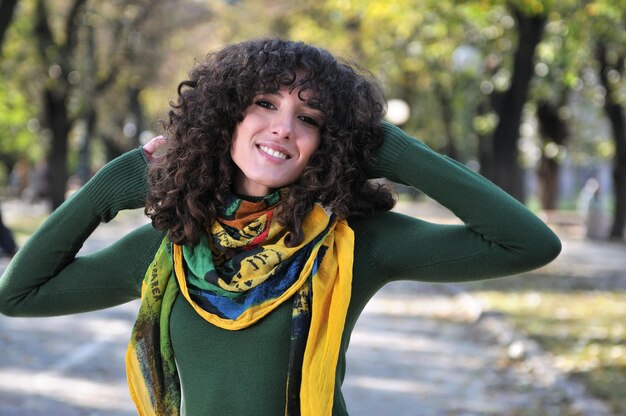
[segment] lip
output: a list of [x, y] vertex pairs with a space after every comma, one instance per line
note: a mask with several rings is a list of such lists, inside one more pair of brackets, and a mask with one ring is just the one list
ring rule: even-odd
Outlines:
[[[277, 161], [286, 161], [292, 158], [293, 156], [286, 148], [278, 144], [269, 142], [271, 143], [264, 142], [266, 143], [256, 143], [255, 146], [263, 156], [271, 159]], [[268, 149], [272, 152], [277, 152], [282, 154], [287, 157], [282, 157], [279, 155], [274, 155], [270, 153], [263, 149], [264, 148]]]

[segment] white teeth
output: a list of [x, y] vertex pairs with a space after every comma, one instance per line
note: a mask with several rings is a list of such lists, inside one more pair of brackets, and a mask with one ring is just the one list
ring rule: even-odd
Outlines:
[[264, 152], [274, 157], [287, 160], [288, 156], [287, 155], [281, 152], [272, 149], [266, 146], [260, 145], [259, 148]]

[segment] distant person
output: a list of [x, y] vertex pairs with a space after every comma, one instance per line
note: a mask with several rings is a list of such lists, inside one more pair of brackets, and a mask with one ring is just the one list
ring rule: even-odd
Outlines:
[[30, 186], [29, 182], [30, 178], [30, 162], [26, 159], [21, 159], [16, 162], [12, 170], [11, 169], [10, 179], [11, 191], [14, 196], [18, 198], [22, 198], [24, 193]]
[[11, 258], [16, 254], [17, 250], [17, 246], [14, 239], [13, 235], [11, 231], [4, 223], [2, 215], [2, 210], [0, 206], [0, 247], [3, 255]]
[[585, 231], [585, 237], [598, 240], [608, 238], [609, 232], [609, 228], [604, 210], [602, 201], [600, 184], [597, 179], [592, 177], [587, 180], [578, 197], [578, 209], [583, 220]]
[[[348, 411], [341, 391], [350, 336], [360, 314], [371, 297], [388, 282], [399, 280], [450, 282], [490, 278], [523, 272], [543, 265], [557, 257], [560, 241], [542, 221], [494, 184], [456, 162], [438, 154], [398, 128], [382, 121], [385, 103], [379, 85], [364, 72], [338, 60], [327, 51], [302, 43], [270, 39], [233, 44], [207, 56], [178, 87], [178, 100], [170, 110], [166, 137], [159, 137], [109, 163], [49, 217], [15, 257], [0, 281], [0, 311], [13, 316], [43, 316], [91, 311], [143, 298], [126, 357], [130, 392], [141, 415], [346, 415]], [[435, 224], [389, 211], [394, 203], [390, 190], [368, 179], [383, 178], [415, 187], [453, 211], [465, 223], [458, 225]], [[120, 210], [142, 207], [153, 222], [136, 230], [100, 252], [76, 258], [79, 248], [99, 223], [111, 220]]]

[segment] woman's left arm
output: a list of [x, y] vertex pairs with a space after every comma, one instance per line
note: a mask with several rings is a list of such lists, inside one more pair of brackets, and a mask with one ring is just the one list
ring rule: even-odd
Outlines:
[[0, 313], [12, 316], [49, 316], [89, 311], [117, 305], [139, 297], [145, 271], [163, 236], [147, 224], [100, 251], [80, 256], [79, 251], [89, 236], [101, 223], [110, 221], [122, 210], [143, 207], [147, 193], [146, 162], [141, 149], [136, 149], [119, 157], [102, 168], [90, 181], [55, 210], [21, 248], [0, 278]]
[[354, 221], [357, 244], [363, 244], [369, 256], [377, 265], [378, 272], [383, 272], [387, 280], [409, 279], [435, 281], [464, 281], [509, 275], [530, 270], [548, 263], [557, 256], [561, 248], [560, 241], [550, 228], [520, 203], [491, 182], [457, 162], [439, 154], [393, 125], [383, 123], [384, 141], [376, 156], [377, 163], [370, 173], [370, 177], [385, 177], [391, 181], [415, 187], [453, 212], [464, 223], [459, 225], [435, 224], [395, 213], [385, 213], [369, 219]]

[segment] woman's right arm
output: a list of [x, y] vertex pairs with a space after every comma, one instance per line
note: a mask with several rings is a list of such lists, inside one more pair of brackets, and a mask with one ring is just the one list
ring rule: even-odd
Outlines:
[[141, 208], [144, 204], [147, 189], [146, 176], [146, 161], [139, 148], [123, 155], [106, 165], [82, 188], [57, 209], [28, 240], [15, 256], [0, 279], [0, 313], [13, 316], [48, 316], [81, 312], [117, 305], [139, 297], [145, 271], [164, 235], [148, 225], [140, 228], [108, 247], [95, 253], [77, 257], [78, 252], [87, 238], [100, 223], [110, 221], [123, 209]]
[[384, 177], [392, 181], [412, 186], [445, 206], [461, 220], [463, 224], [435, 224], [395, 213], [384, 213], [365, 220], [355, 221], [355, 239], [367, 248], [367, 260], [378, 265], [378, 273], [373, 273], [382, 285], [390, 280], [469, 281], [522, 273], [546, 264], [557, 256], [561, 248], [560, 241], [550, 228], [524, 206], [490, 181], [457, 162], [434, 151], [389, 123], [383, 123], [384, 143], [378, 151], [376, 164], [369, 173], [373, 177]]

